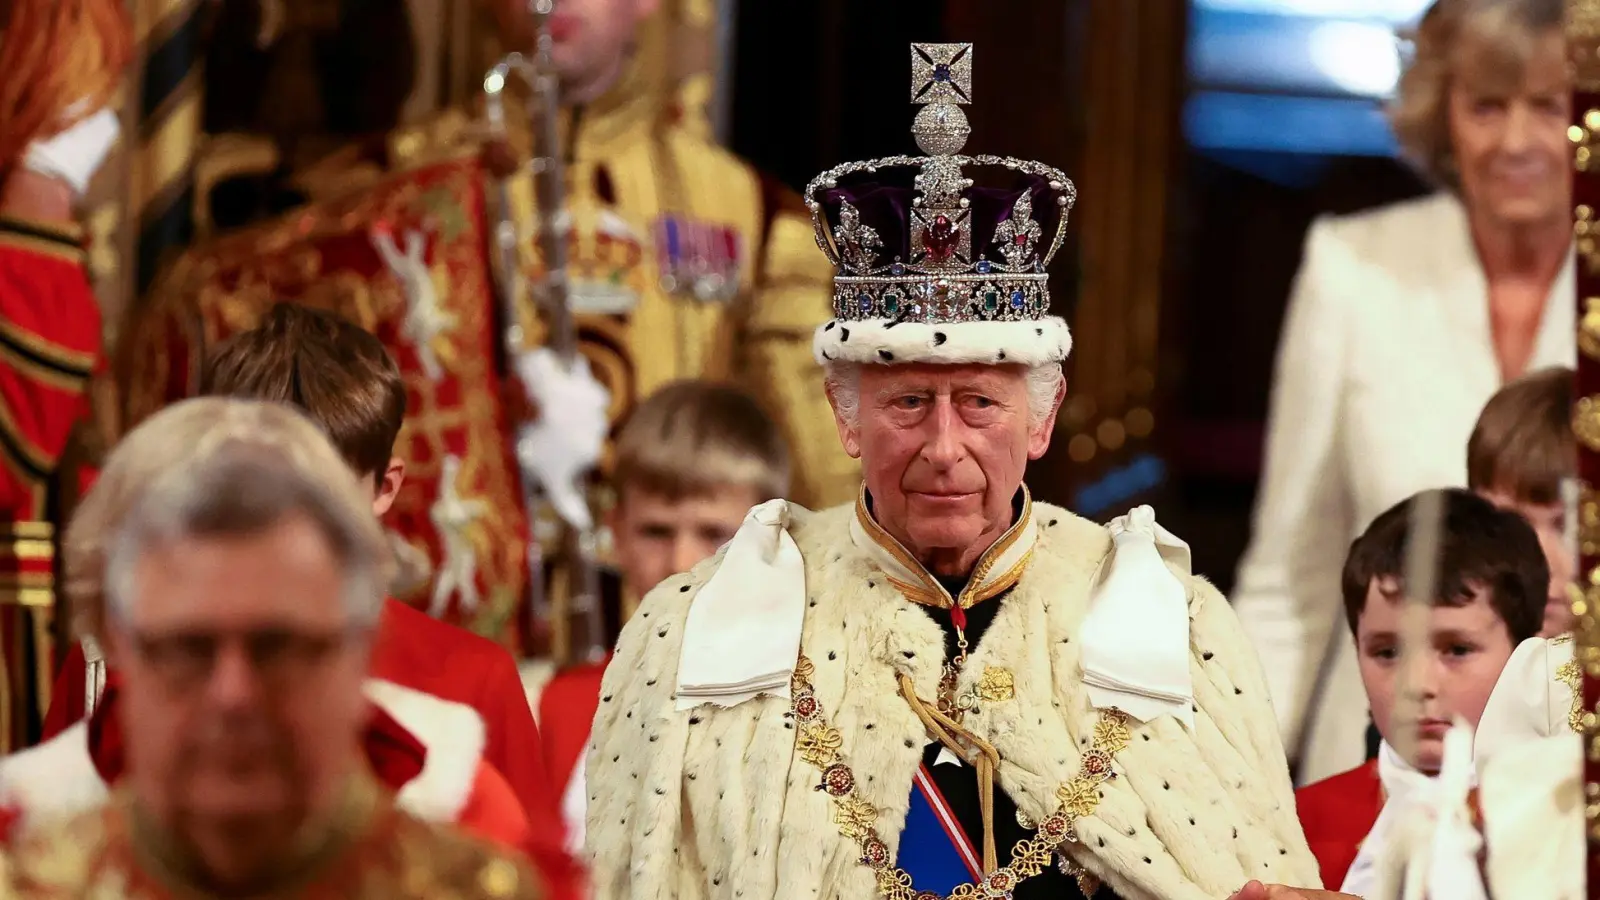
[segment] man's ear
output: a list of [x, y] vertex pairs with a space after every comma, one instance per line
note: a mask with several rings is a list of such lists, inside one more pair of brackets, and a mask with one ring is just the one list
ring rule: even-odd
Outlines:
[[398, 457], [392, 457], [383, 473], [376, 480], [375, 492], [372, 504], [373, 514], [380, 518], [386, 514], [392, 506], [404, 482], [406, 466], [404, 460]]
[[1028, 453], [1030, 460], [1039, 460], [1048, 449], [1054, 431], [1059, 411], [1065, 396], [1066, 380], [1064, 376], [1058, 384], [1049, 412], [1030, 428]]
[[840, 413], [836, 394], [837, 386], [832, 383], [828, 383], [825, 388], [828, 400], [833, 411], [838, 432], [844, 450], [852, 459], [860, 459], [859, 424], [859, 400], [857, 404], [857, 415], [858, 421], [854, 423], [850, 422]]

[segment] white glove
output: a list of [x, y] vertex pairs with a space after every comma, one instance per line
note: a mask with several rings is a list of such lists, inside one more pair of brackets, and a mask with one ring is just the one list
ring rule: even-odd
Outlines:
[[516, 372], [528, 395], [538, 407], [538, 420], [519, 429], [515, 454], [525, 475], [537, 481], [562, 519], [579, 531], [588, 531], [593, 524], [583, 485], [583, 475], [598, 463], [609, 427], [608, 411], [610, 399], [608, 391], [594, 378], [584, 357], [578, 356], [569, 370], [549, 348], [540, 347], [522, 354], [515, 362]]
[[117, 115], [109, 109], [101, 109], [57, 135], [33, 141], [27, 148], [23, 163], [24, 168], [66, 182], [79, 197], [85, 192], [92, 177], [104, 162], [120, 132], [120, 124]]

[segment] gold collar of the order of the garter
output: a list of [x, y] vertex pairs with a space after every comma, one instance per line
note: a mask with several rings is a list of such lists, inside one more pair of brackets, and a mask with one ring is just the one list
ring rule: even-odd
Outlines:
[[1037, 537], [1037, 528], [1032, 512], [1031, 495], [1026, 485], [1022, 485], [1020, 510], [1013, 524], [980, 556], [966, 585], [958, 597], [953, 597], [901, 543], [876, 522], [870, 509], [867, 491], [863, 484], [856, 505], [856, 513], [851, 522], [851, 537], [856, 546], [868, 554], [886, 574], [893, 585], [914, 603], [941, 609], [960, 608], [964, 610], [1001, 594], [1016, 584], [1030, 559]]

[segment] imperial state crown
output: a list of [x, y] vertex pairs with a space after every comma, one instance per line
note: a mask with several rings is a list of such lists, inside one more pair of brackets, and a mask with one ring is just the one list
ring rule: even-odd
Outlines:
[[1048, 364], [1064, 360], [1071, 349], [1070, 334], [1064, 319], [1051, 315], [1046, 269], [1060, 247], [1077, 188], [1061, 171], [1041, 163], [1007, 157], [961, 154], [970, 130], [961, 106], [971, 102], [973, 47], [963, 44], [912, 44], [912, 102], [921, 105], [911, 129], [924, 156], [895, 156], [841, 165], [822, 173], [807, 186], [805, 199], [812, 216], [818, 244], [835, 267], [832, 320], [817, 329], [812, 346], [818, 361]]

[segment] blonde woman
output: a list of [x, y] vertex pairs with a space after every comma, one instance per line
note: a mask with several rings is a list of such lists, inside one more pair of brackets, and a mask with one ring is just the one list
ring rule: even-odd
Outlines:
[[1362, 763], [1369, 717], [1357, 672], [1357, 650], [1340, 625], [1340, 565], [1351, 539], [1382, 510], [1420, 489], [1464, 483], [1467, 439], [1482, 406], [1502, 384], [1529, 370], [1573, 361], [1573, 329], [1567, 313], [1573, 288], [1570, 210], [1569, 86], [1562, 28], [1563, 0], [1438, 0], [1414, 32], [1415, 50], [1392, 109], [1393, 128], [1408, 156], [1440, 186], [1434, 195], [1349, 217], [1320, 220], [1310, 230], [1280, 345], [1253, 541], [1241, 564], [1233, 602], [1264, 661], [1286, 745], [1297, 761], [1300, 784], [1324, 778]]

